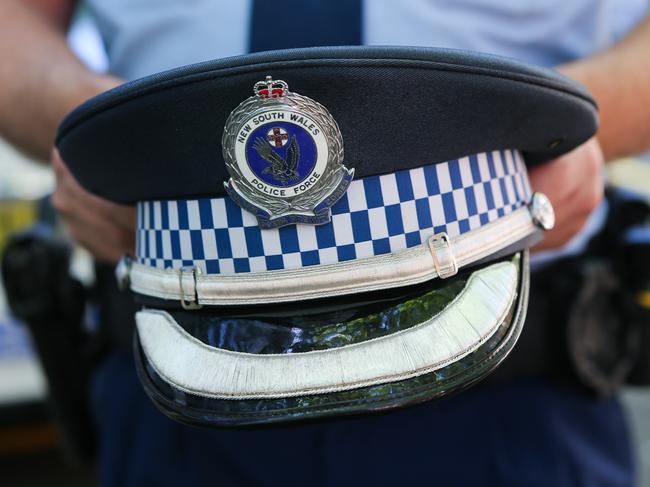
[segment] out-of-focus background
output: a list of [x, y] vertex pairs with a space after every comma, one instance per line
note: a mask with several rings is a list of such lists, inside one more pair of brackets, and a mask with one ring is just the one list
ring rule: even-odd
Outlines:
[[[94, 477], [89, 469], [73, 467], [66, 462], [59, 448], [59, 433], [52, 421], [50, 410], [46, 402], [48, 387], [41, 366], [33, 348], [27, 328], [10, 313], [4, 290], [0, 284], [0, 486], [93, 486]], [[47, 166], [28, 160], [0, 139], [0, 257], [11, 234], [32, 225], [37, 217], [41, 199], [52, 191], [54, 184], [53, 174]]]
[[[75, 465], [65, 454], [60, 433], [53, 422], [50, 408], [47, 403], [48, 385], [27, 328], [11, 314], [0, 280], [0, 486], [95, 486], [93, 467]], [[42, 213], [42, 201], [53, 191], [54, 179], [51, 170], [45, 165], [28, 159], [0, 139], [0, 257], [10, 235], [33, 225]], [[634, 434], [639, 464], [639, 485], [650, 485], [650, 390], [639, 388], [627, 388], [622, 395]], [[640, 158], [619, 161], [608, 168], [608, 178], [611, 183], [644, 194], [650, 201], [650, 162]], [[69, 38], [70, 44], [84, 61], [97, 70], [105, 69], [106, 61], [100, 41], [91, 24], [82, 17], [75, 24]], [[76, 251], [73, 257], [75, 270], [83, 280], [91, 280], [90, 259], [81, 251]]]

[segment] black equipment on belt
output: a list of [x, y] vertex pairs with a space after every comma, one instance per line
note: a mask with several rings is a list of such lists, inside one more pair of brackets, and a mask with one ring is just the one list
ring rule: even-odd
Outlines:
[[631, 229], [643, 229], [650, 235], [650, 208], [646, 202], [620, 190], [609, 188], [606, 192], [608, 214], [604, 227], [589, 243], [585, 252], [579, 255], [560, 259], [531, 274], [531, 297], [525, 325], [517, 347], [501, 369], [490, 380], [503, 381], [526, 375], [543, 375], [565, 384], [579, 387], [599, 397], [606, 397], [615, 393], [625, 384], [650, 385], [650, 307], [648, 303], [650, 288], [650, 240], [631, 240], [627, 237]]
[[49, 391], [49, 403], [53, 417], [60, 429], [63, 449], [68, 460], [76, 464], [84, 463], [92, 458], [94, 450], [94, 427], [91, 419], [88, 398], [89, 360], [83, 353], [87, 348], [87, 337], [81, 328], [86, 300], [85, 291], [81, 283], [69, 274], [71, 245], [55, 235], [51, 227], [44, 225], [37, 225], [26, 231], [15, 235], [10, 239], [2, 259], [2, 277], [12, 313], [27, 324], [47, 379]]

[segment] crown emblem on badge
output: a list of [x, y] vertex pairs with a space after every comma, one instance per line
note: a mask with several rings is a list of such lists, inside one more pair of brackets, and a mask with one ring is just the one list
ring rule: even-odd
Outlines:
[[343, 166], [343, 140], [338, 125], [330, 113], [321, 105], [310, 98], [291, 91], [287, 82], [266, 76], [265, 80], [256, 82], [253, 87], [253, 94], [232, 111], [226, 122], [222, 138], [223, 156], [230, 178], [224, 185], [229, 196], [240, 206], [256, 216], [260, 227], [273, 228], [296, 223], [319, 224], [329, 222], [331, 218], [331, 206], [343, 196], [353, 177], [354, 171]]
[[288, 90], [288, 84], [282, 80], [278, 80], [274, 81], [271, 76], [266, 76], [265, 81], [259, 81], [254, 84], [253, 91], [256, 96], [262, 98], [278, 98], [284, 95]]

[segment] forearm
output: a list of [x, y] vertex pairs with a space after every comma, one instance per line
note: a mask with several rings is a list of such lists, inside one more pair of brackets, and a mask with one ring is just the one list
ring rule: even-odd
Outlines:
[[585, 84], [594, 95], [599, 107], [601, 122], [597, 136], [607, 160], [618, 157], [640, 153], [650, 149], [650, 17], [648, 17], [626, 38], [611, 48], [594, 56], [562, 66], [558, 69], [565, 74]]
[[0, 100], [0, 134], [21, 149], [39, 159], [47, 159], [52, 146], [57, 126], [65, 114], [84, 100], [116, 85], [120, 82], [113, 77], [96, 74], [87, 69], [67, 47], [64, 29], [28, 7], [20, 0], [1, 0], [0, 5]]

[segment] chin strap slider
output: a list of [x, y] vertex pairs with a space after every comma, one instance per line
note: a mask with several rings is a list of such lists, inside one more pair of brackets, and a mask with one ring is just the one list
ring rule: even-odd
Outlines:
[[[199, 267], [194, 266], [195, 267], [181, 267], [179, 274], [179, 282], [181, 294], [180, 302], [183, 309], [188, 310], [194, 310], [201, 309], [202, 305], [198, 303], [197, 276], [200, 272]], [[187, 276], [191, 278], [191, 289], [185, 290], [185, 277]], [[188, 294], [192, 296], [190, 299], [187, 299]]]
[[547, 196], [542, 193], [537, 192], [532, 195], [532, 198], [528, 206], [533, 221], [541, 230], [548, 231], [554, 228], [555, 222], [555, 213], [552, 204]]
[[440, 278], [447, 278], [456, 275], [458, 271], [458, 265], [454, 255], [451, 242], [449, 236], [444, 232], [433, 235], [428, 241], [430, 250], [432, 255], [436, 272]]

